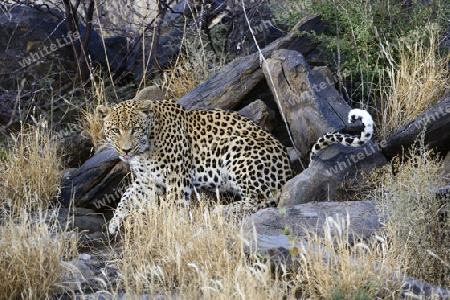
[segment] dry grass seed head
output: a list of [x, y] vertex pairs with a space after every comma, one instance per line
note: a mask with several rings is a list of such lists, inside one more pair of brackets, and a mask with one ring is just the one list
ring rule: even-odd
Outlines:
[[273, 278], [269, 266], [258, 259], [252, 247], [253, 243], [245, 237], [239, 219], [229, 216], [224, 216], [220, 209], [213, 211], [202, 200], [198, 206], [188, 210], [179, 208], [174, 204], [163, 202], [158, 205], [149, 205], [144, 215], [136, 210], [126, 220], [121, 254], [118, 258], [120, 268], [123, 278], [122, 286], [129, 292], [138, 294], [143, 292], [160, 293], [170, 295], [174, 290], [183, 297], [195, 299], [200, 297], [226, 299], [240, 297], [256, 299], [280, 298], [286, 291], [279, 280]]
[[305, 229], [307, 233], [306, 241], [301, 248], [299, 257], [300, 267], [297, 277], [297, 286], [302, 290], [302, 294], [307, 298], [332, 299], [348, 299], [352, 298], [371, 299], [378, 297], [387, 297], [391, 292], [399, 289], [401, 283], [390, 282], [393, 275], [399, 272], [399, 265], [388, 253], [389, 249], [385, 240], [374, 240], [351, 243], [356, 235], [349, 231], [350, 218], [337, 215], [327, 218], [324, 224], [324, 236], [320, 236], [315, 232]]
[[12, 146], [1, 163], [0, 173], [2, 178], [1, 190], [3, 196], [1, 202], [3, 208], [8, 207], [20, 210], [24, 207], [31, 209], [46, 207], [52, 201], [58, 190], [60, 181], [61, 162], [57, 152], [58, 148], [57, 146], [58, 140], [50, 131], [43, 121], [35, 126], [23, 125], [19, 133], [13, 136]]
[[445, 212], [449, 206], [449, 198], [436, 196], [436, 189], [443, 184], [443, 179], [441, 166], [443, 161], [424, 145], [423, 135], [412, 147], [408, 153], [400, 161], [395, 173], [391, 167], [386, 168], [385, 172], [381, 178], [377, 192], [380, 210], [387, 215], [391, 216], [386, 224], [386, 233], [393, 246], [392, 248], [396, 255], [403, 257], [405, 271], [409, 275], [439, 286], [448, 286], [450, 281], [447, 275], [449, 271], [447, 265], [450, 260], [450, 255], [448, 251], [450, 244], [448, 233], [450, 229], [450, 218]]
[[[439, 47], [441, 31], [438, 25], [431, 23], [408, 36], [401, 39], [398, 45], [394, 46], [388, 46], [383, 54], [391, 61], [391, 69], [387, 71], [387, 81], [390, 84], [382, 92], [378, 105], [380, 112], [378, 118], [380, 122], [379, 131], [380, 138], [386, 139], [397, 129], [411, 121], [438, 101], [449, 90], [450, 74], [448, 66], [448, 62], [450, 59], [450, 53], [440, 53]], [[392, 56], [395, 52], [399, 53], [400, 59], [397, 65], [394, 65]]]

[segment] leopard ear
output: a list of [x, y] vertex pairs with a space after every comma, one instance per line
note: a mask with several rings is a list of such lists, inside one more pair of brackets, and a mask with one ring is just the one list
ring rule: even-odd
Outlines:
[[103, 105], [98, 105], [96, 109], [97, 114], [99, 115], [101, 119], [105, 119], [110, 113], [111, 112], [111, 108], [107, 106]]
[[141, 100], [140, 102], [139, 100], [138, 108], [140, 111], [146, 114], [147, 114], [152, 111], [153, 105], [153, 101], [151, 100]]

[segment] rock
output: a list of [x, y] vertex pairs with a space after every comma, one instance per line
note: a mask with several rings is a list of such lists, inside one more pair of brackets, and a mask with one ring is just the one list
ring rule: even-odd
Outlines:
[[410, 277], [407, 277], [401, 280], [405, 282], [403, 283], [400, 294], [402, 298], [409, 299], [450, 299], [450, 291], [446, 289], [438, 287], [434, 285], [429, 284]]
[[[20, 114], [14, 113], [17, 109], [17, 91], [8, 91], [2, 89], [2, 92], [0, 96], [0, 103], [2, 103], [0, 110], [0, 130], [2, 131], [8, 129], [14, 132], [19, 132], [21, 127], [21, 123], [20, 122], [21, 118]], [[3, 80], [1, 76], [0, 74], [0, 80]], [[0, 67], [1, 65], [1, 57], [0, 59]]]
[[[367, 240], [373, 234], [382, 228], [376, 209], [376, 203], [373, 201], [351, 201], [349, 202], [312, 202], [281, 208], [271, 208], [263, 209], [248, 217], [244, 221], [245, 232], [249, 234], [253, 234], [253, 227], [258, 235], [258, 249], [264, 251], [271, 249], [277, 249], [280, 247], [288, 249], [293, 245], [291, 237], [295, 237], [297, 241], [304, 241], [308, 231], [316, 233], [320, 237], [325, 237], [324, 228], [326, 222], [342, 222], [342, 230], [348, 229], [351, 240], [356, 240], [360, 238]], [[333, 224], [332, 228], [333, 234], [337, 234], [336, 228]], [[286, 228], [289, 228], [290, 234], [286, 235]]]
[[[1, 72], [0, 81], [4, 89], [16, 90], [17, 78], [24, 77], [28, 79], [24, 90], [29, 88], [28, 84], [32, 84], [43, 78], [49, 78], [48, 66], [52, 65], [52, 73], [58, 74], [57, 80], [71, 80], [70, 76], [61, 78], [61, 74], [65, 74], [71, 70], [76, 74], [77, 70], [73, 58], [72, 41], [80, 39], [78, 32], [68, 32], [64, 19], [64, 13], [54, 8], [48, 8], [40, 10], [24, 5], [16, 5], [7, 7], [7, 12], [0, 14], [0, 25], [2, 32], [0, 39], [0, 60]], [[118, 73], [125, 68], [123, 56], [107, 46], [105, 47], [101, 38], [93, 29], [90, 33], [90, 42], [87, 49], [93, 63], [100, 63], [105, 66], [107, 61], [112, 73]], [[85, 39], [86, 27], [79, 23], [81, 40]], [[12, 76], [16, 74], [21, 76]]]
[[350, 125], [347, 122], [349, 112], [351, 108], [334, 87], [334, 80], [329, 69], [325, 67], [320, 67], [311, 69], [302, 55], [296, 51], [286, 50], [277, 50], [272, 53], [271, 58], [267, 60], [268, 67], [263, 69], [266, 79], [274, 95], [278, 94], [279, 102], [277, 102], [279, 110], [283, 112], [290, 129], [294, 145], [300, 154], [303, 162], [307, 164], [309, 160], [308, 154], [318, 137], [329, 131], [342, 131]]
[[119, 36], [115, 35], [116, 36], [110, 36], [105, 38], [104, 40], [106, 47], [107, 47], [118, 53], [123, 57], [127, 56], [128, 48], [127, 38], [123, 36]]
[[370, 141], [362, 147], [349, 147], [339, 144], [333, 144], [318, 153], [313, 160], [307, 169], [290, 180], [285, 185], [282, 189], [278, 206], [282, 207], [300, 204], [315, 201], [338, 201], [351, 200], [361, 188], [365, 181], [363, 176], [370, 173], [374, 169], [382, 166], [388, 162], [381, 152], [381, 147]]
[[274, 125], [274, 120], [275, 116], [273, 111], [270, 111], [266, 104], [262, 100], [258, 99], [238, 111], [238, 113], [244, 116], [253, 121], [259, 125], [264, 129], [269, 132], [274, 129], [273, 123]]
[[58, 147], [58, 153], [60, 153], [62, 157], [63, 163], [66, 168], [73, 168], [78, 167], [87, 160], [88, 160], [91, 155], [93, 147], [93, 144], [90, 138], [88, 138], [81, 133], [76, 133], [76, 132], [66, 136], [62, 136], [56, 135], [59, 140]]
[[386, 142], [387, 146], [383, 149], [383, 153], [389, 160], [399, 154], [401, 154], [403, 150], [407, 150], [417, 138], [424, 129], [425, 133], [425, 144], [428, 144], [431, 149], [434, 149], [443, 156], [450, 151], [450, 93], [447, 93], [443, 98], [430, 108], [421, 114], [413, 121], [403, 126], [392, 135]]
[[[254, 87], [264, 79], [262, 71], [259, 52], [235, 59], [207, 80], [188, 93], [178, 101], [180, 105], [187, 109], [200, 109], [211, 108], [232, 109], [236, 107]], [[264, 57], [269, 58], [274, 50], [297, 46], [306, 52], [313, 50], [317, 45], [306, 35], [298, 35], [298, 32], [315, 32], [319, 34], [324, 31], [326, 27], [319, 14], [305, 18], [299, 22], [289, 34], [276, 40], [262, 50]]]
[[166, 99], [165, 94], [158, 86], [150, 86], [145, 88], [138, 92], [138, 93], [135, 97], [136, 100], [159, 100]]
[[65, 207], [72, 205], [76, 207], [82, 207], [94, 209], [97, 212], [103, 212], [108, 211], [115, 207], [126, 187], [128, 183], [124, 179], [129, 172], [129, 165], [121, 161], [114, 149], [110, 148], [105, 149], [88, 160], [71, 176], [63, 181], [59, 202]]
[[[351, 202], [313, 202], [282, 208], [269, 208], [258, 211], [244, 220], [244, 234], [253, 242], [256, 231], [257, 243], [251, 246], [252, 250], [269, 257], [272, 272], [285, 268], [289, 272], [297, 272], [300, 265], [300, 260], [290, 253], [300, 252], [304, 248], [313, 250], [321, 246], [314, 244], [306, 239], [308, 232], [316, 235], [321, 238], [325, 238], [325, 228], [327, 224], [333, 239], [341, 234], [345, 234], [344, 238], [353, 243], [362, 239], [367, 240], [375, 233], [382, 230], [381, 218], [377, 215], [376, 205], [375, 201], [355, 201]], [[322, 249], [325, 255], [336, 257], [333, 253], [327, 254], [328, 250]]]
[[[244, 231], [251, 241], [254, 236], [254, 231], [257, 231], [257, 244], [252, 248], [270, 259], [271, 271], [280, 275], [291, 272], [295, 274], [300, 267], [301, 259], [295, 254], [305, 248], [312, 251], [322, 246], [313, 244], [305, 239], [308, 231], [322, 238], [326, 235], [324, 228], [329, 227], [332, 239], [340, 235], [346, 238], [348, 233], [349, 242], [353, 243], [362, 240], [369, 240], [373, 235], [383, 230], [382, 222], [386, 222], [387, 216], [378, 216], [375, 201], [353, 201], [351, 202], [314, 202], [288, 207], [284, 210], [273, 208], [262, 209], [244, 220]], [[404, 275], [394, 276], [391, 281], [402, 283], [400, 294], [404, 297], [410, 299], [449, 299], [450, 291]], [[327, 249], [320, 249], [324, 254], [324, 264], [331, 258], [338, 261], [337, 253], [329, 253]], [[290, 230], [290, 235], [283, 234]], [[377, 268], [375, 262], [373, 267]]]
[[67, 270], [62, 276], [60, 286], [60, 292], [56, 291], [55, 298], [60, 299], [107, 299], [125, 299], [125, 297], [120, 298], [115, 292], [112, 296], [111, 291], [116, 288], [120, 277], [120, 272], [116, 266], [110, 262], [111, 258], [108, 250], [102, 249], [104, 253], [97, 250], [91, 254], [83, 253], [71, 260], [62, 263]]
[[442, 173], [443, 179], [445, 183], [445, 184], [450, 185], [450, 152], [448, 152], [444, 159], [442, 166]]
[[75, 230], [78, 235], [78, 243], [79, 247], [96, 247], [104, 245], [105, 241], [107, 241], [107, 236], [103, 233], [106, 221], [106, 217], [102, 213], [97, 213], [93, 210], [79, 207], [77, 208], [62, 208], [62, 207], [57, 210], [55, 214], [50, 214], [50, 218], [56, 217], [61, 228], [65, 228], [68, 230]]
[[2, 34], [0, 38], [0, 56], [1, 76], [0, 81], [3, 88], [14, 90], [16, 82], [18, 77], [11, 77], [10, 72], [15, 73], [18, 71], [25, 75], [30, 75], [27, 69], [28, 65], [36, 65], [35, 69], [41, 76], [48, 75], [40, 72], [44, 72], [37, 63], [41, 62], [52, 57], [42, 47], [50, 42], [56, 45], [57, 49], [50, 54], [60, 54], [60, 62], [52, 61], [59, 66], [61, 62], [68, 63], [68, 61], [63, 58], [71, 56], [71, 47], [62, 47], [57, 44], [58, 38], [61, 45], [67, 43], [63, 42], [63, 37], [67, 37], [67, 33], [64, 23], [60, 25], [60, 18], [63, 18], [63, 13], [55, 9], [49, 9], [49, 12], [45, 12], [25, 6], [18, 6], [10, 7], [7, 13], [5, 12], [0, 15], [0, 26], [2, 29]]

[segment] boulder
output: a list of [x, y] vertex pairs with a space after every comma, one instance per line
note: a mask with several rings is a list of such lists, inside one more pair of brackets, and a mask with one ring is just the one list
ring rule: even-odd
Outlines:
[[275, 117], [275, 113], [269, 109], [265, 103], [262, 100], [258, 99], [236, 112], [242, 115], [253, 121], [264, 129], [269, 132], [273, 130], [274, 128]]
[[[4, 89], [16, 90], [16, 79], [24, 76], [12, 76], [18, 74], [25, 75], [31, 84], [41, 78], [48, 77], [48, 66], [52, 66], [52, 73], [64, 74], [69, 71], [77, 72], [76, 65], [74, 65], [72, 43], [80, 40], [84, 41], [87, 34], [85, 26], [79, 24], [79, 32], [69, 32], [64, 21], [65, 17], [63, 12], [54, 8], [48, 8], [41, 10], [23, 5], [9, 6], [7, 12], [0, 14], [0, 26], [2, 33], [0, 37], [0, 81]], [[105, 45], [97, 32], [93, 31], [90, 34], [90, 42], [87, 49], [93, 62], [106, 66], [108, 60], [108, 65], [114, 74], [125, 68], [123, 56]], [[69, 81], [74, 78], [69, 77], [63, 78]], [[61, 81], [61, 76], [56, 79]], [[61, 73], [56, 72], [61, 69]], [[25, 89], [29, 88], [26, 84]]]
[[[383, 218], [378, 217], [375, 201], [352, 201], [348, 202], [312, 202], [290, 206], [282, 209], [278, 208], [271, 208], [263, 209], [251, 215], [244, 220], [244, 226], [245, 232], [251, 236], [255, 230], [258, 236], [258, 249], [264, 251], [281, 248], [290, 249], [293, 245], [291, 237], [295, 237], [297, 241], [306, 241], [307, 232], [314, 233], [321, 237], [325, 237], [325, 228], [326, 224], [336, 222], [340, 224], [342, 230], [348, 230], [349, 236], [352, 240], [362, 239], [367, 240], [375, 233], [381, 229]], [[332, 234], [338, 234], [335, 225], [331, 226]]]
[[127, 185], [126, 175], [130, 172], [128, 164], [122, 162], [119, 158], [115, 150], [111, 148], [106, 149], [95, 155], [84, 163], [76, 172], [63, 181], [60, 195], [58, 199], [61, 204], [65, 207], [73, 206], [78, 207], [90, 208], [97, 212], [107, 212], [116, 206]]
[[62, 134], [60, 130], [56, 136], [59, 140], [58, 147], [58, 153], [62, 155], [63, 165], [67, 168], [76, 168], [78, 167], [87, 160], [88, 160], [92, 153], [94, 145], [93, 146], [92, 140], [81, 133], [77, 132], [72, 132], [67, 135]]
[[281, 207], [290, 206], [315, 201], [337, 201], [352, 200], [364, 185], [366, 175], [376, 168], [380, 167], [388, 162], [381, 152], [381, 147], [373, 142], [370, 141], [361, 147], [350, 147], [339, 144], [333, 144], [321, 151], [316, 155], [307, 169], [290, 180], [285, 185], [282, 189], [278, 206]]
[[[257, 239], [256, 244], [252, 245], [252, 250], [256, 250], [265, 257], [270, 259], [270, 265], [272, 272], [278, 272], [279, 276], [291, 272], [295, 274], [298, 270], [302, 261], [296, 253], [300, 253], [302, 248], [314, 251], [322, 246], [314, 243], [306, 238], [308, 232], [321, 238], [325, 238], [329, 231], [331, 239], [340, 238], [349, 239], [349, 243], [353, 244], [362, 240], [367, 241], [371, 239], [374, 234], [379, 234], [383, 229], [383, 224], [389, 216], [380, 216], [376, 207], [376, 201], [353, 201], [351, 202], [312, 202], [288, 207], [284, 209], [270, 208], [264, 209], [244, 219], [244, 231], [249, 240], [253, 240], [256, 231]], [[449, 299], [450, 291], [404, 275], [396, 275], [391, 279], [402, 284], [400, 291], [400, 296], [409, 299]], [[326, 249], [322, 249], [325, 264], [330, 259], [339, 260], [338, 256]], [[378, 267], [374, 264], [374, 268]]]
[[88, 209], [79, 207], [65, 208], [61, 207], [49, 214], [49, 220], [54, 221], [50, 218], [56, 218], [60, 227], [71, 231], [73, 230], [77, 232], [78, 244], [82, 247], [99, 246], [104, 245], [105, 241], [107, 241], [107, 236], [103, 232], [106, 222], [106, 217], [101, 213], [97, 213], [91, 209]]
[[149, 86], [139, 91], [135, 97], [136, 100], [159, 100], [166, 99], [165, 93], [157, 86]]
[[[277, 50], [272, 53], [271, 58], [267, 60], [267, 65], [264, 69], [264, 74], [273, 94], [277, 96], [279, 109], [283, 114], [290, 130], [294, 145], [300, 154], [302, 160], [306, 165], [309, 160], [308, 154], [318, 137], [329, 131], [342, 131], [349, 126], [347, 122], [349, 112], [351, 108], [342, 97], [335, 88], [335, 82], [329, 69], [325, 67], [310, 68], [302, 54], [291, 50]], [[356, 123], [353, 127], [361, 125]]]

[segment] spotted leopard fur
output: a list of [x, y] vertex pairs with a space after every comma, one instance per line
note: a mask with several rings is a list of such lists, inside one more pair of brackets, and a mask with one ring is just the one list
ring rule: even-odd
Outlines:
[[370, 114], [366, 110], [356, 109], [352, 109], [348, 115], [348, 123], [353, 123], [360, 119], [364, 127], [363, 131], [361, 132], [360, 136], [353, 136], [353, 135], [336, 132], [330, 132], [320, 137], [317, 141], [313, 146], [311, 151], [310, 158], [312, 161], [312, 158], [316, 153], [334, 143], [341, 143], [342, 145], [354, 147], [362, 146], [363, 145], [372, 138], [373, 130], [373, 120]]
[[103, 120], [103, 128], [107, 141], [117, 152], [122, 160], [130, 164], [135, 180], [123, 195], [109, 225], [109, 232], [114, 235], [130, 210], [136, 208], [136, 201], [153, 201], [152, 195], [166, 195], [166, 199], [173, 199], [188, 204], [193, 190], [202, 189], [210, 189], [231, 192], [240, 196], [239, 207], [253, 209], [277, 205], [276, 193], [292, 175], [289, 158], [284, 148], [276, 139], [253, 122], [234, 112], [219, 110], [185, 110], [175, 102], [169, 100], [157, 101], [145, 101], [129, 100], [112, 107], [100, 106], [96, 109]]

